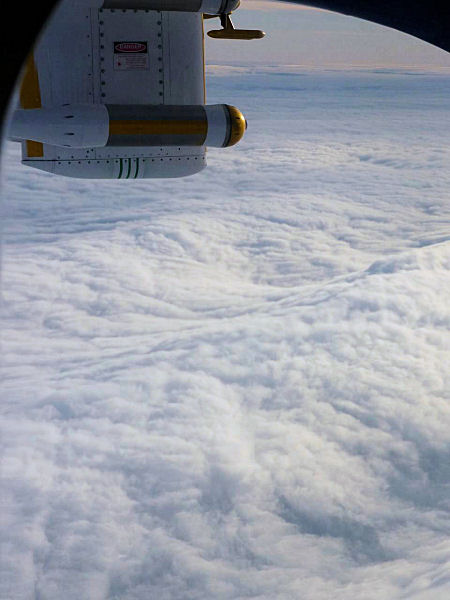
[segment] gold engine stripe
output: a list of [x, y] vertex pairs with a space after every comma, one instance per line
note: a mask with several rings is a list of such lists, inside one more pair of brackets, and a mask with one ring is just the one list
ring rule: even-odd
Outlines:
[[109, 134], [112, 135], [202, 135], [207, 136], [207, 120], [111, 120], [109, 126]]
[[[38, 75], [33, 55], [31, 52], [26, 61], [25, 70], [20, 89], [20, 103], [22, 108], [26, 109], [41, 108], [41, 99]], [[26, 143], [28, 157], [44, 157], [43, 143], [27, 140]]]

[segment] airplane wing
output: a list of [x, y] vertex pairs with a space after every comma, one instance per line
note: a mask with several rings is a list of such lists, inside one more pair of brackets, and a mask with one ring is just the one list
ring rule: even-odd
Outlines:
[[[10, 131], [11, 138], [22, 142], [23, 164], [61, 175], [88, 178], [112, 178], [127, 179], [186, 176], [204, 169], [206, 146], [228, 147], [238, 141], [245, 129], [245, 120], [236, 108], [225, 105], [205, 106], [205, 78], [203, 21], [202, 10], [219, 11], [224, 0], [141, 0], [142, 9], [128, 8], [129, 0], [63, 0], [53, 14], [27, 62], [20, 92], [20, 107], [13, 113]], [[172, 10], [156, 10], [163, 4]], [[236, 0], [225, 0], [233, 8]]]

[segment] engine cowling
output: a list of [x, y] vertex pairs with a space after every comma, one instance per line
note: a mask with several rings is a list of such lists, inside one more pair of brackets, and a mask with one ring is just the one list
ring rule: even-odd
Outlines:
[[131, 147], [201, 146], [222, 147], [229, 147], [239, 142], [243, 136], [246, 128], [245, 118], [236, 107], [224, 104], [200, 106], [196, 105], [67, 105], [59, 107], [32, 109], [22, 109], [15, 111], [10, 128], [10, 136], [15, 139], [27, 139], [60, 147], [79, 148], [99, 148], [108, 146]]

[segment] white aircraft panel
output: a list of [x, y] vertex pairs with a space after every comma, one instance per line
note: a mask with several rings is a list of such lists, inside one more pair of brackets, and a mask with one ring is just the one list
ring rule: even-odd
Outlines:
[[34, 51], [36, 64], [38, 68], [41, 98], [43, 107], [61, 105], [65, 103], [77, 104], [94, 102], [93, 93], [93, 69], [91, 19], [91, 11], [82, 7], [76, 7], [76, 12], [73, 5], [62, 2], [52, 16], [50, 24], [41, 37]]
[[162, 28], [162, 22], [161, 13], [155, 11], [100, 9], [99, 14], [99, 42], [101, 98], [100, 102], [108, 104], [158, 104], [163, 103], [164, 95], [164, 81], [161, 74], [163, 69]]
[[[73, 5], [63, 2], [57, 8], [53, 14], [50, 22], [37, 44], [34, 51], [34, 56], [39, 75], [39, 83], [41, 100], [43, 108], [68, 103], [94, 103], [94, 88], [91, 19], [91, 12], [88, 8], [77, 7], [75, 16]], [[44, 158], [49, 159], [56, 159], [66, 154], [64, 149], [44, 144]], [[71, 158], [84, 158], [93, 153], [82, 149], [71, 149], [70, 154]], [[62, 35], [60, 31], [67, 31], [67, 35]]]
[[196, 105], [205, 103], [204, 66], [204, 40], [202, 15], [195, 13], [187, 13], [165, 12], [163, 16], [163, 23], [164, 73], [165, 77], [164, 86], [164, 104], [189, 104]]

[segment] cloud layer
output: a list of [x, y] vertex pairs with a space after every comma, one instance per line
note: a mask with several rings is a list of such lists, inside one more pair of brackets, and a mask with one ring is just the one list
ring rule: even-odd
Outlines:
[[4, 597], [19, 599], [188, 599], [219, 598], [386, 599], [443, 600], [450, 592], [449, 494], [450, 479], [449, 342], [449, 140], [448, 79], [423, 75], [230, 72], [210, 75], [209, 102], [227, 101], [242, 108], [250, 122], [246, 140], [233, 150], [209, 152], [209, 169], [182, 181], [92, 182], [62, 179], [20, 167], [17, 147], [8, 146], [4, 162], [6, 220], [3, 255], [3, 383]]

